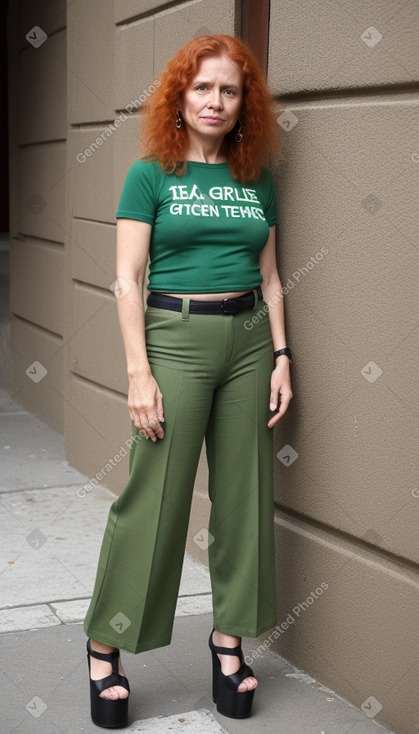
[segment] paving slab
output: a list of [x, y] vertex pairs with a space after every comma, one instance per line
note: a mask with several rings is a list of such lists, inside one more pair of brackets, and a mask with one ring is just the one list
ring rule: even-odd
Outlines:
[[[385, 734], [386, 730], [335, 694], [269, 650], [259, 656], [255, 665], [259, 681], [254, 701], [253, 714], [248, 720], [228, 719], [217, 712], [211, 698], [211, 659], [207, 641], [212, 623], [212, 614], [176, 618], [171, 645], [136, 655], [123, 653], [124, 666], [132, 688], [129, 726], [120, 732], [158, 732], [162, 734], [185, 731], [189, 734], [254, 734], [258, 732], [269, 734]], [[2, 658], [6, 661], [0, 698], [1, 712], [1, 734], [97, 734], [101, 730], [90, 721], [88, 681], [84, 634], [80, 624], [61, 625], [42, 630], [1, 634]], [[244, 652], [250, 655], [257, 643], [244, 640]]]
[[16, 405], [6, 400], [3, 404], [0, 413], [0, 439], [1, 463], [0, 492], [39, 487], [58, 487], [78, 483], [80, 487], [86, 481], [86, 477], [68, 464], [64, 458], [64, 443], [63, 436], [46, 424], [40, 419], [22, 410], [16, 409]]
[[[0, 567], [2, 590], [0, 601], [0, 631], [29, 629], [35, 626], [34, 620], [39, 620], [39, 626], [83, 621], [93, 588], [99, 552], [110, 506], [116, 496], [105, 487], [98, 487], [81, 499], [77, 493], [78, 484], [64, 487], [5, 492], [0, 495], [0, 526], [8, 530], [0, 534]], [[212, 608], [210, 579], [208, 569], [185, 553], [176, 614], [181, 616], [209, 612]]]

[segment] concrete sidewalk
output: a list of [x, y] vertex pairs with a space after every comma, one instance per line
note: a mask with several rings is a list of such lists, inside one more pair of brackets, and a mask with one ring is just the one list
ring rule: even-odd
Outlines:
[[[0, 619], [3, 677], [1, 696], [0, 734], [67, 734], [100, 732], [90, 719], [85, 637], [81, 625], [92, 590], [100, 544], [109, 507], [115, 496], [105, 488], [97, 488], [81, 499], [76, 490], [88, 480], [63, 459], [63, 437], [40, 420], [21, 409], [0, 389], [0, 450], [2, 455], [0, 489], [1, 548], [2, 552]], [[269, 734], [383, 734], [387, 731], [366, 715], [269, 650], [259, 657], [254, 665], [260, 684], [255, 697], [253, 716], [245, 720], [229, 719], [218, 714], [211, 699], [210, 655], [207, 642], [212, 625], [210, 583], [207, 569], [187, 556], [185, 560], [172, 644], [137, 656], [123, 653], [125, 669], [131, 684], [130, 725], [124, 732], [186, 732], [190, 734], [249, 734], [259, 730]], [[244, 652], [249, 653], [258, 646], [258, 641], [244, 640]]]

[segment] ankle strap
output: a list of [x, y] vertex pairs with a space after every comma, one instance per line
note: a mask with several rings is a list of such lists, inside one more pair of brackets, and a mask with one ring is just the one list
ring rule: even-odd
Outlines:
[[218, 654], [223, 654], [236, 656], [240, 657], [241, 655], [242, 649], [240, 645], [233, 648], [227, 648], [219, 646], [214, 645], [213, 643], [213, 648], [216, 652]]
[[214, 629], [213, 629], [210, 636], [210, 645], [214, 651], [218, 654], [223, 654], [241, 657], [242, 653], [242, 649], [241, 644], [233, 648], [228, 648], [215, 645], [213, 641], [213, 635]]
[[87, 650], [89, 655], [94, 658], [111, 663], [113, 663], [115, 659], [119, 658], [119, 650], [115, 648], [112, 652], [107, 654], [96, 651], [91, 647], [90, 638], [87, 641]]

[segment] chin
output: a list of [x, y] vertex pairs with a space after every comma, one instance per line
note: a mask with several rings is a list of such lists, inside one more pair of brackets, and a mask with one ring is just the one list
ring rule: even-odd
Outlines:
[[202, 129], [203, 130], [205, 134], [209, 135], [220, 136], [220, 135], [224, 136], [229, 132], [231, 128], [223, 126], [209, 125], [205, 124]]

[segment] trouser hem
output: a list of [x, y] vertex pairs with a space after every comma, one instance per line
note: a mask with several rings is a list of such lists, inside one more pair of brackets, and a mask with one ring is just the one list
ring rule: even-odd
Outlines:
[[172, 639], [171, 635], [155, 640], [148, 641], [135, 646], [123, 642], [122, 640], [111, 636], [103, 635], [100, 631], [90, 630], [84, 630], [88, 637], [104, 644], [108, 645], [136, 654], [161, 647], [169, 645]]
[[275, 618], [266, 624], [260, 627], [256, 630], [238, 625], [232, 625], [214, 622], [214, 628], [218, 631], [224, 634], [255, 639], [265, 632], [269, 630], [277, 625], [277, 618]]

